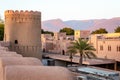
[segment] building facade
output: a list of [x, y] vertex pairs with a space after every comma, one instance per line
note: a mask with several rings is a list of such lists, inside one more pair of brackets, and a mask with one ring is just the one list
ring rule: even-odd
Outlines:
[[90, 34], [90, 30], [75, 30], [74, 35], [74, 39], [77, 40], [78, 40], [78, 38], [84, 39], [88, 39]]
[[53, 50], [53, 36], [50, 34], [43, 34], [41, 35], [42, 47], [42, 51], [45, 52], [50, 52], [48, 51]]
[[95, 52], [98, 57], [102, 58], [113, 59], [120, 62], [120, 33], [110, 33], [106, 34], [95, 34], [91, 35], [89, 42], [96, 48], [96, 51]]
[[55, 41], [56, 40], [61, 40], [59, 39], [63, 40], [64, 39], [65, 41], [66, 37], [66, 33], [64, 32], [56, 33], [58, 32], [54, 33], [54, 37], [53, 35]]
[[65, 32], [61, 32], [59, 33], [54, 33], [54, 36], [53, 36], [50, 34], [42, 34], [42, 49], [44, 53], [44, 51], [47, 52], [56, 53], [60, 54], [65, 55], [67, 51], [67, 49], [70, 45], [70, 43], [73, 39], [73, 36], [67, 36]]

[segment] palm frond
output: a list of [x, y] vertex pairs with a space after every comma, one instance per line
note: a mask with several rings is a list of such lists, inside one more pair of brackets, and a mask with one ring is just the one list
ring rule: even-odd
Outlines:
[[74, 50], [77, 51], [74, 53], [79, 52], [80, 56], [80, 60], [79, 60], [80, 64], [82, 64], [80, 61], [82, 61], [81, 55], [83, 57], [91, 58], [95, 58], [97, 56], [93, 53], [91, 52], [96, 50], [95, 49], [92, 45], [89, 44], [87, 40], [83, 40], [79, 38], [79, 39], [73, 42], [71, 42], [71, 45], [68, 49], [71, 53], [73, 49]]
[[86, 54], [89, 59], [93, 58], [97, 58], [97, 57], [94, 53], [89, 51], [90, 52], [85, 52], [85, 56]]
[[88, 54], [86, 53], [83, 55], [87, 56], [85, 57], [91, 59], [91, 56]]
[[67, 53], [70, 54], [76, 54], [77, 52], [76, 48], [73, 47], [75, 46], [71, 46], [69, 47], [68, 48]]

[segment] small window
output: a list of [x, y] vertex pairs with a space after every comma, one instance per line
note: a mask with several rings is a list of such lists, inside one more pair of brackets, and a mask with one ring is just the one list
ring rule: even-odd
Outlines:
[[118, 50], [120, 53], [120, 47], [119, 45], [119, 50]]
[[108, 49], [108, 51], [111, 51], [111, 46], [109, 44]]
[[100, 49], [102, 52], [103, 48], [103, 45], [100, 45]]
[[119, 50], [119, 46], [117, 46], [117, 53]]
[[65, 55], [65, 51], [63, 49], [62, 51], [62, 55]]
[[18, 44], [18, 40], [15, 40], [15, 44]]
[[78, 32], [75, 34], [78, 35]]

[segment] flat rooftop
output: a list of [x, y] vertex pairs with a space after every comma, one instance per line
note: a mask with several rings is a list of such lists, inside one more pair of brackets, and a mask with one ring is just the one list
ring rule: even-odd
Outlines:
[[101, 70], [99, 69], [88, 67], [81, 67], [77, 69], [79, 70], [78, 71], [89, 73], [91, 74], [95, 74], [103, 76], [109, 76], [117, 74], [119, 75], [119, 73], [114, 71]]
[[[104, 59], [98, 58], [91, 59], [85, 58], [87, 59], [83, 59], [83, 64], [88, 65], [95, 65], [108, 64], [114, 64], [115, 62], [115, 60], [108, 59]], [[65, 61], [70, 62], [69, 56], [58, 54], [47, 53], [43, 53], [44, 56], [47, 57], [57, 60]], [[77, 63], [79, 63], [79, 56], [73, 56], [73, 58], [72, 62]]]
[[95, 67], [91, 66], [86, 66], [88, 67], [80, 66], [82, 67], [78, 67], [77, 70], [82, 76], [87, 78], [87, 80], [88, 78], [92, 78], [90, 80], [116, 80], [120, 80], [120, 72], [118, 71], [111, 70], [102, 68]]

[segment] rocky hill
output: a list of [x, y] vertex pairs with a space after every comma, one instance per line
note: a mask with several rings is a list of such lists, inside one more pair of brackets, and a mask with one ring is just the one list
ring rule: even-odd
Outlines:
[[104, 28], [109, 32], [114, 32], [114, 29], [119, 26], [120, 26], [120, 17], [116, 17], [118, 18], [104, 19], [98, 19], [84, 20], [75, 20], [63, 21], [60, 19], [56, 19], [44, 21], [42, 23], [42, 28], [45, 30], [56, 32], [57, 32], [61, 29], [65, 27], [69, 27], [75, 30], [88, 30], [92, 31], [100, 28]]

